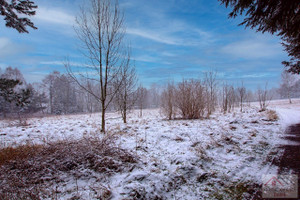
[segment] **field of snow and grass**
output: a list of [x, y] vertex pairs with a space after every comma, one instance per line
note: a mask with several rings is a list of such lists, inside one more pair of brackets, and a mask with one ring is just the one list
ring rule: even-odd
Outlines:
[[0, 143], [2, 151], [13, 152], [13, 159], [7, 158], [8, 162], [0, 161], [0, 184], [1, 198], [21, 197], [51, 199], [185, 199], [230, 199], [249, 198], [257, 192], [261, 183], [261, 175], [266, 174], [277, 174], [277, 167], [272, 165], [273, 160], [278, 158], [283, 154], [278, 145], [286, 143], [282, 138], [286, 127], [291, 124], [300, 122], [300, 100], [296, 99], [293, 104], [289, 105], [287, 100], [273, 101], [268, 108], [276, 111], [276, 114], [271, 111], [259, 112], [257, 106], [247, 107], [242, 114], [238, 108], [233, 112], [228, 114], [216, 113], [209, 119], [199, 120], [166, 120], [160, 115], [159, 110], [145, 110], [142, 117], [138, 117], [138, 111], [133, 112], [129, 115], [128, 124], [124, 125], [118, 113], [108, 113], [107, 118], [108, 137], [100, 133], [100, 114], [58, 116], [27, 119], [28, 126], [18, 126], [12, 121], [0, 121]]

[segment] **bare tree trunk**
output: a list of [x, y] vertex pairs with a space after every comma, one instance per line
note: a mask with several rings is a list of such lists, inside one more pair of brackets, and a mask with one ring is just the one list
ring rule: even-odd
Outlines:
[[142, 117], [143, 113], [143, 105], [141, 103], [140, 110], [140, 117]]
[[127, 123], [127, 116], [126, 112], [127, 112], [125, 108], [125, 110], [123, 120], [124, 123]]
[[175, 110], [175, 101], [174, 97], [175, 87], [173, 83], [168, 83], [167, 88], [162, 92], [161, 97], [161, 101], [160, 99], [161, 105], [161, 109], [163, 114], [165, 114], [168, 119], [171, 120], [173, 116], [174, 114], [175, 116], [174, 108]]
[[[101, 131], [105, 133], [105, 129], [106, 131], [105, 126], [105, 111], [106, 113], [105, 109], [103, 109], [101, 115]], [[102, 109], [104, 107], [102, 103]]]
[[135, 103], [137, 99], [137, 91], [136, 87], [137, 79], [136, 75], [135, 66], [130, 63], [130, 55], [128, 52], [128, 59], [125, 65], [121, 68], [119, 76], [116, 80], [115, 86], [117, 91], [116, 93], [115, 102], [116, 106], [117, 104], [118, 111], [120, 111], [124, 123], [127, 123], [127, 113], [131, 110]]
[[140, 110], [140, 114], [139, 117], [142, 117], [143, 113], [142, 114], [143, 110], [143, 109], [146, 103], [145, 103], [147, 95], [147, 89], [142, 87], [143, 86], [139, 86], [139, 88], [137, 90], [137, 96], [138, 102], [137, 106], [138, 105]]
[[243, 105], [245, 100], [246, 92], [246, 88], [244, 87], [243, 80], [240, 88], [239, 86], [237, 89], [238, 95], [238, 97], [240, 101], [240, 112], [243, 112]]
[[217, 80], [217, 78], [216, 80], [217, 72], [215, 71], [209, 71], [211, 72], [206, 72], [205, 75], [206, 92], [207, 94], [207, 117], [208, 117], [215, 111], [216, 99]]
[[[53, 96], [52, 91], [52, 89], [53, 91], [52, 86], [50, 86], [49, 97], [50, 111], [51, 115], [53, 112]], [[51, 82], [50, 84], [52, 84]]]
[[289, 103], [292, 104], [291, 95], [291, 91], [289, 89], [288, 93]]

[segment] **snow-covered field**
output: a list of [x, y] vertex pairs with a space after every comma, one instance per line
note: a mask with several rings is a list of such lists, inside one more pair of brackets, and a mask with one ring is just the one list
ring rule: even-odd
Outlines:
[[[95, 193], [90, 187], [97, 185], [104, 186], [112, 192], [112, 199], [230, 199], [240, 197], [247, 198], [247, 193], [243, 193], [256, 184], [261, 184], [261, 175], [277, 173], [277, 167], [270, 164], [283, 154], [277, 147], [286, 142], [282, 138], [286, 127], [292, 123], [300, 122], [300, 100], [296, 99], [293, 104], [289, 105], [287, 100], [273, 101], [268, 108], [276, 111], [280, 119], [276, 121], [269, 121], [268, 112], [258, 112], [257, 106], [247, 107], [242, 114], [238, 108], [230, 114], [216, 113], [209, 119], [201, 120], [165, 120], [158, 110], [145, 110], [142, 117], [138, 117], [138, 111], [134, 111], [129, 115], [128, 124], [124, 125], [118, 113], [108, 113], [107, 126], [109, 134], [118, 134], [117, 144], [121, 147], [128, 150], [137, 156], [139, 160], [134, 169], [128, 172], [116, 173], [100, 180], [88, 177], [77, 177], [75, 181], [71, 174], [65, 176], [63, 183], [53, 185], [59, 192], [58, 198], [65, 199], [70, 198], [75, 195], [83, 199], [95, 199]], [[95, 136], [104, 137], [100, 132], [100, 114], [76, 115], [34, 118], [28, 120], [28, 126], [15, 126], [12, 121], [0, 121], [0, 139], [2, 147], [24, 144], [36, 144], [47, 143], [59, 140], [79, 139], [83, 137]], [[103, 175], [95, 173], [92, 177]]]

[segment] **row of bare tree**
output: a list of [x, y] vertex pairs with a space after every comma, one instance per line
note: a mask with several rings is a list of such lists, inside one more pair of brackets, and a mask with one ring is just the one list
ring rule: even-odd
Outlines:
[[203, 80], [197, 79], [192, 79], [184, 80], [176, 84], [169, 82], [161, 95], [161, 111], [169, 120], [178, 118], [185, 119], [193, 119], [208, 118], [218, 107], [223, 113], [232, 112], [235, 107], [239, 107], [241, 112], [243, 112], [244, 107], [251, 104], [249, 102], [258, 101], [261, 111], [266, 110], [268, 104], [272, 98], [272, 93], [268, 89], [266, 84], [264, 88], [258, 88], [255, 94], [251, 90], [247, 90], [243, 83], [237, 87], [224, 83], [220, 85], [216, 77], [217, 73], [213, 71], [205, 73]]

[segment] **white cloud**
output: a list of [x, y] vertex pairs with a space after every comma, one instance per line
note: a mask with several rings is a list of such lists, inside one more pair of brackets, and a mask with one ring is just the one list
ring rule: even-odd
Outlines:
[[255, 74], [250, 74], [242, 75], [241, 78], [258, 78], [269, 77], [273, 75], [269, 73], [253, 73]]
[[[53, 65], [60, 66], [64, 66], [66, 62], [62, 61], [43, 61], [41, 62], [40, 63], [40, 64], [45, 65]], [[79, 67], [88, 67], [89, 65], [83, 63], [75, 62], [69, 62], [70, 66]]]
[[141, 55], [143, 56], [139, 56], [133, 57], [133, 60], [145, 62], [151, 62], [149, 63], [157, 62], [157, 58], [155, 57], [150, 56], [146, 55]]
[[12, 47], [11, 49], [12, 45], [12, 42], [7, 38], [0, 38], [0, 55], [1, 57], [5, 57], [13, 52]]
[[69, 25], [73, 25], [75, 20], [74, 16], [59, 8], [53, 8], [39, 7], [35, 16], [33, 17], [36, 18], [38, 20], [42, 21], [56, 24]]
[[282, 54], [282, 48], [280, 44], [279, 43], [271, 42], [266, 40], [258, 39], [250, 39], [252, 40], [247, 40], [235, 42], [227, 45], [221, 48], [221, 52], [227, 54], [231, 55], [231, 56], [240, 58], [249, 59], [267, 58], [274, 57], [278, 55]]
[[166, 30], [165, 28], [155, 29], [155, 31], [146, 30], [146, 29], [131, 28], [127, 28], [127, 34], [129, 34], [137, 36], [157, 42], [164, 44], [170, 45], [185, 46], [196, 46], [202, 44], [207, 44], [213, 41], [209, 38], [211, 38], [211, 35], [207, 32], [202, 31], [196, 28], [188, 27], [187, 25], [187, 27], [181, 30], [177, 27], [172, 29], [168, 29]]
[[28, 50], [28, 47], [21, 45], [13, 43], [9, 38], [2, 37], [1, 39], [0, 37], [0, 58], [6, 59], [5, 58], [13, 56], [24, 53], [25, 52]]
[[1, 75], [1, 71], [2, 73], [8, 65], [4, 63], [0, 63], [0, 73]]
[[[169, 8], [164, 0], [158, 3], [165, 6], [162, 6], [157, 7], [157, 4], [147, 3], [145, 2], [141, 4], [139, 0], [133, 4], [129, 4], [133, 7], [128, 9], [140, 8], [138, 12], [139, 16], [137, 19], [136, 14], [128, 14], [133, 19], [129, 25], [127, 31], [128, 34], [133, 35], [164, 44], [170, 45], [185, 46], [193, 46], [206, 45], [212, 43], [212, 33], [204, 30], [199, 26], [192, 24], [188, 21], [181, 17], [179, 18], [169, 14]], [[155, 12], [152, 11], [155, 10]]]
[[61, 61], [43, 61], [41, 62], [40, 63], [40, 64], [47, 65], [63, 65], [65, 64]]
[[181, 45], [181, 43], [176, 39], [169, 36], [165, 36], [161, 33], [156, 33], [140, 29], [128, 28], [127, 31], [128, 34], [139, 36], [144, 38], [152, 40], [160, 43], [172, 45]]
[[23, 74], [23, 75], [26, 81], [32, 83], [37, 82], [41, 82], [48, 73], [34, 73], [32, 72], [28, 73], [29, 72]]
[[162, 52], [161, 55], [169, 57], [174, 57], [177, 55], [175, 53], [171, 53], [166, 51], [164, 52]]

